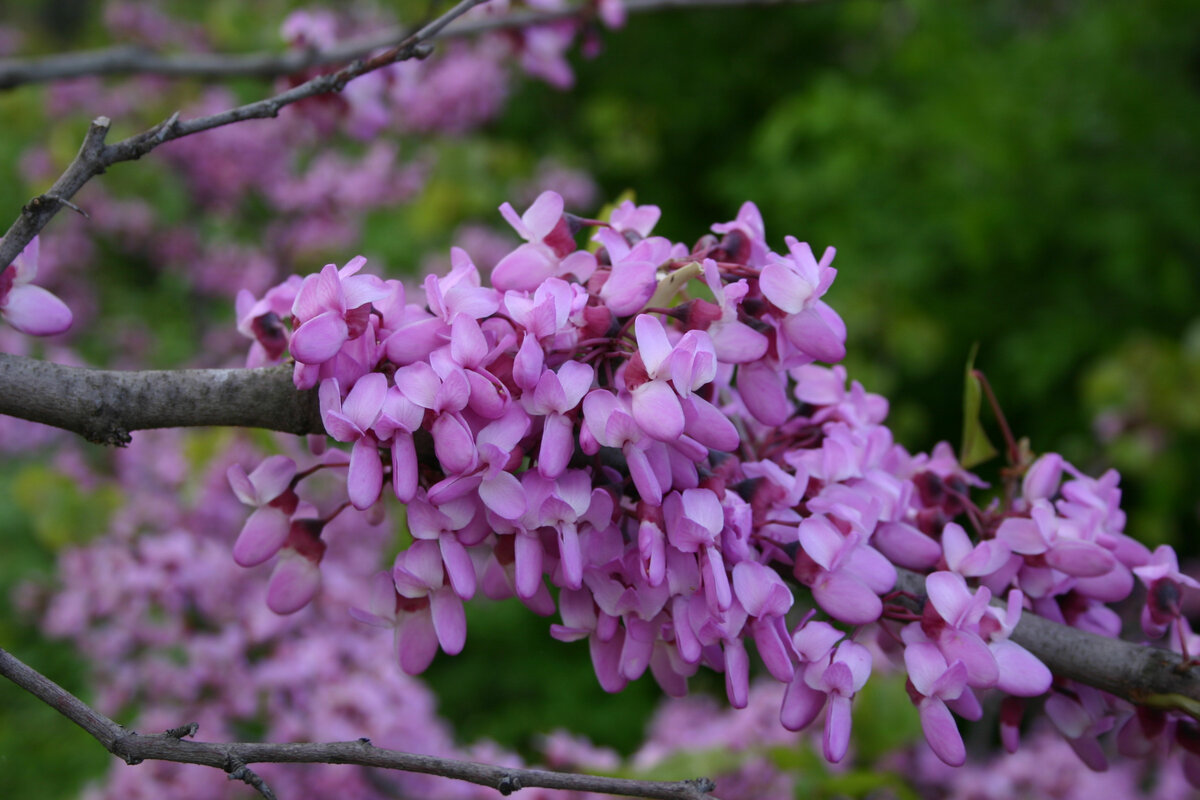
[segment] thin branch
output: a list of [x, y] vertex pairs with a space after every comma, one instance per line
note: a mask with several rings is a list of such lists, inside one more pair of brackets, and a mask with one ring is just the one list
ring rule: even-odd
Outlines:
[[[1055, 676], [1070, 679], [1115, 695], [1135, 704], [1151, 706], [1163, 710], [1179, 710], [1200, 720], [1200, 666], [1167, 649], [1137, 644], [1088, 632], [1025, 612], [1010, 638], [1040, 659]], [[919, 574], [898, 568], [897, 588], [918, 599], [918, 610], [924, 599], [924, 579]]]
[[47, 193], [36, 197], [28, 203], [0, 241], [0, 271], [7, 267], [34, 237], [88, 181], [116, 163], [138, 159], [168, 141], [244, 120], [275, 117], [282, 108], [308, 98], [341, 90], [353, 79], [396, 62], [428, 56], [431, 51], [430, 41], [451, 22], [487, 0], [462, 0], [457, 5], [392, 48], [364, 60], [358, 60], [335, 72], [318, 76], [304, 83], [269, 98], [204, 117], [180, 121], [177, 113], [161, 124], [111, 145], [104, 143], [111, 123], [107, 117], [99, 117], [93, 121], [77, 156]]
[[145, 735], [126, 730], [0, 647], [0, 673], [83, 728], [113, 754], [132, 764], [155, 760], [211, 766], [225, 771], [232, 778], [246, 781], [267, 798], [274, 798], [269, 788], [246, 765], [256, 763], [311, 763], [350, 764], [435, 775], [490, 787], [507, 796], [523, 788], [546, 788], [668, 800], [714, 800], [709, 793], [715, 788], [711, 780], [704, 778], [675, 782], [633, 780], [533, 769], [520, 769], [402, 752], [376, 747], [366, 738], [351, 742], [309, 743], [210, 743], [185, 740], [179, 734], [195, 733], [191, 725], [161, 733]]
[[[237, 77], [273, 78], [298, 74], [313, 68], [349, 62], [404, 41], [409, 33], [402, 27], [392, 27], [337, 43], [326, 49], [293, 50], [284, 52], [226, 53], [185, 53], [165, 55], [138, 46], [119, 46], [95, 50], [37, 57], [0, 59], [0, 91], [24, 85], [88, 76], [143, 75], [216, 81]], [[491, 31], [520, 28], [568, 19], [586, 19], [595, 15], [594, 4], [584, 3], [575, 7], [545, 11], [528, 10], [452, 25], [430, 41], [469, 37]], [[625, 6], [628, 13], [642, 13], [667, 9], [812, 3], [820, 0], [627, 0]]]
[[256, 427], [296, 434], [323, 433], [316, 391], [299, 391], [294, 387], [291, 368], [148, 371], [110, 371], [67, 366], [0, 353], [0, 413], [65, 429], [100, 444], [123, 445], [130, 441], [130, 431], [171, 427], [216, 426]]

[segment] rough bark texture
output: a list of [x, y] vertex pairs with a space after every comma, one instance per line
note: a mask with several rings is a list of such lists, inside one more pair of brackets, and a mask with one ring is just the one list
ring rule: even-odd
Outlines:
[[293, 385], [291, 368], [186, 370], [123, 372], [72, 367], [0, 353], [0, 413], [72, 431], [93, 442], [108, 445], [127, 445], [132, 431], [167, 427], [224, 426], [253, 427], [297, 434], [323, 433], [316, 391], [298, 391]]

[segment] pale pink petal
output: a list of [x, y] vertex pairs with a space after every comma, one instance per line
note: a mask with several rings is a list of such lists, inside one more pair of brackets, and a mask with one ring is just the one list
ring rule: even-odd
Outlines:
[[348, 338], [349, 332], [347, 325], [340, 312], [330, 311], [319, 315], [302, 324], [294, 333], [289, 346], [292, 356], [299, 362], [307, 364], [321, 364], [334, 357]]
[[242, 503], [253, 506], [261, 505], [257, 490], [240, 464], [234, 464], [227, 469], [227, 478], [235, 494]]
[[536, 535], [526, 534], [517, 534], [514, 541], [515, 561], [515, 583], [518, 596], [524, 599], [532, 597], [542, 585], [543, 553], [542, 545]]
[[793, 411], [787, 397], [785, 388], [778, 371], [761, 361], [738, 366], [737, 385], [739, 395], [748, 410], [754, 418], [765, 425], [776, 426], [786, 421]]
[[786, 313], [795, 314], [804, 309], [806, 303], [813, 294], [814, 287], [802, 278], [800, 274], [785, 263], [773, 262], [762, 269], [759, 279], [760, 288], [764, 296], [772, 303]]
[[943, 701], [933, 698], [926, 698], [920, 703], [919, 714], [926, 740], [933, 751], [942, 761], [951, 766], [960, 766], [965, 762], [966, 756], [965, 747], [953, 716]]
[[734, 452], [740, 444], [740, 437], [736, 428], [723, 412], [707, 401], [694, 394], [681, 401], [685, 422], [684, 432], [706, 447], [727, 452]]
[[412, 500], [416, 493], [418, 478], [418, 463], [413, 438], [407, 434], [397, 434], [391, 443], [392, 477], [393, 490], [398, 500], [406, 503]]
[[521, 220], [531, 241], [541, 240], [547, 236], [556, 226], [563, 215], [564, 209], [564, 201], [560, 194], [553, 191], [542, 192], [522, 216]]
[[1060, 538], [1045, 555], [1046, 563], [1064, 573], [1083, 578], [1092, 578], [1107, 574], [1117, 563], [1111, 552], [1091, 542]]
[[1004, 520], [997, 529], [996, 538], [1006, 544], [1015, 553], [1023, 555], [1035, 555], [1047, 551], [1047, 543], [1038, 525], [1034, 520], [1026, 518], [1010, 518]]
[[383, 480], [383, 471], [377, 444], [372, 436], [367, 436], [357, 440], [353, 445], [347, 478], [347, 491], [352, 504], [359, 510], [367, 509], [376, 502], [381, 492]]
[[305, 557], [288, 549], [279, 560], [269, 580], [266, 601], [269, 608], [277, 614], [286, 615], [301, 610], [311, 601], [320, 587], [321, 579], [317, 565]]
[[409, 675], [418, 675], [428, 668], [436, 655], [439, 644], [430, 611], [426, 609], [419, 612], [405, 615], [398, 628], [397, 635], [398, 661], [402, 670]]
[[832, 763], [839, 763], [847, 752], [851, 729], [851, 698], [834, 693], [830, 698], [824, 729], [823, 742], [823, 752], [827, 760]]
[[808, 686], [798, 673], [786, 687], [780, 714], [780, 722], [786, 729], [794, 731], [807, 727], [816, 717], [825, 705], [827, 695]]
[[632, 392], [632, 407], [633, 415], [639, 427], [651, 437], [660, 441], [669, 442], [677, 440], [683, 432], [685, 424], [684, 414], [678, 396], [669, 385], [661, 381], [649, 381]]
[[671, 354], [672, 348], [664, 327], [657, 317], [649, 314], [640, 314], [635, 321], [635, 329], [639, 352], [644, 363], [648, 374], [653, 378], [658, 377], [660, 369]]
[[289, 533], [290, 523], [288, 516], [278, 509], [270, 506], [265, 506], [255, 510], [247, 520], [240, 533], [233, 547], [233, 555], [235, 562], [244, 567], [253, 567], [266, 561], [277, 553], [283, 546]]
[[479, 487], [479, 493], [480, 497], [487, 507], [504, 519], [515, 520], [525, 513], [526, 507], [526, 497], [523, 489], [517, 478], [511, 473], [502, 471], [490, 478], [483, 479]]
[[1020, 697], [1031, 697], [1043, 694], [1049, 690], [1053, 677], [1048, 668], [1037, 658], [1018, 644], [1009, 640], [1002, 640], [991, 643], [991, 649], [999, 667], [999, 676], [996, 687], [1007, 694]]
[[737, 638], [724, 641], [725, 680], [727, 695], [731, 705], [735, 708], [745, 708], [748, 703], [748, 691], [749, 660], [742, 639]]
[[41, 287], [27, 284], [14, 286], [9, 292], [0, 312], [12, 327], [28, 335], [41, 336], [55, 335], [64, 332], [71, 326], [73, 319], [72, 313], [65, 303], [55, 295]]
[[476, 588], [476, 577], [474, 565], [467, 551], [454, 535], [446, 533], [438, 537], [438, 545], [445, 568], [446, 574], [455, 593], [464, 600], [473, 598]]

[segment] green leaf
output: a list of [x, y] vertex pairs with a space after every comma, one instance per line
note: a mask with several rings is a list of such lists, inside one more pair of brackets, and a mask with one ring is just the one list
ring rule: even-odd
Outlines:
[[983, 393], [981, 383], [974, 373], [974, 363], [978, 348], [977, 343], [972, 346], [965, 370], [964, 405], [964, 420], [962, 440], [959, 459], [964, 468], [969, 469], [996, 456], [998, 452], [987, 437], [980, 418]]

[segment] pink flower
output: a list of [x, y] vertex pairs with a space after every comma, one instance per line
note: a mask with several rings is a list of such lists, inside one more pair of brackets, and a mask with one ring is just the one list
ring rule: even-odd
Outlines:
[[299, 362], [311, 365], [321, 364], [333, 358], [346, 341], [361, 336], [366, 327], [370, 304], [387, 296], [389, 291], [378, 277], [368, 275], [360, 276], [355, 274], [366, 264], [366, 258], [359, 256], [350, 261], [340, 270], [328, 263], [319, 274], [309, 275], [299, 289], [292, 310], [297, 322], [290, 346], [292, 356]]
[[39, 239], [35, 236], [10, 265], [0, 271], [0, 315], [15, 329], [29, 335], [46, 336], [62, 333], [69, 328], [73, 320], [71, 311], [58, 297], [46, 290], [31, 283], [38, 271]]
[[227, 478], [239, 500], [256, 508], [244, 525], [233, 548], [234, 559], [242, 567], [251, 567], [263, 563], [277, 553], [287, 540], [291, 516], [296, 510], [298, 499], [290, 485], [297, 472], [295, 462], [286, 456], [274, 455], [264, 460], [248, 475], [239, 463], [228, 468]]

